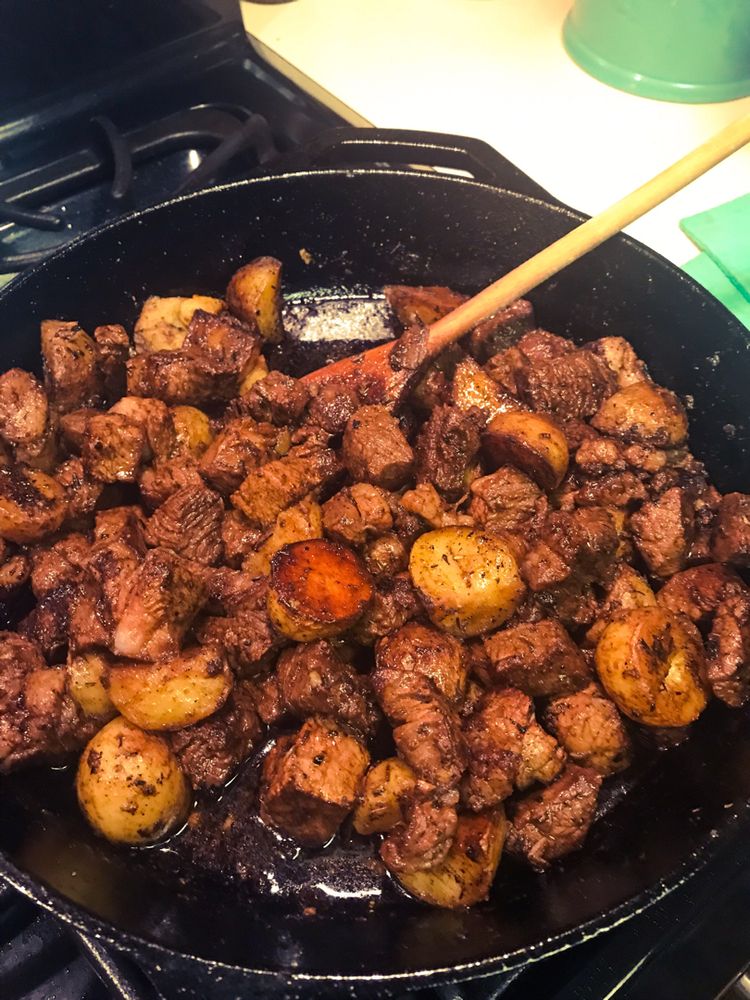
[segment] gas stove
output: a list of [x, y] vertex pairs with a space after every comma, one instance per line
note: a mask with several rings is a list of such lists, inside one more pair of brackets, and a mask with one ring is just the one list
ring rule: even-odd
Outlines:
[[[12, 273], [29, 266], [96, 225], [177, 194], [271, 169], [323, 130], [343, 123], [332, 113], [262, 62], [247, 45], [236, 4], [228, 0], [173, 0], [169, 7], [146, 0], [76, 0], [75, 11], [52, 0], [0, 0], [0, 110], [0, 272]], [[743, 972], [750, 956], [745, 931], [750, 925], [750, 872], [745, 870], [746, 848], [740, 840], [696, 877], [657, 905], [622, 926], [539, 963], [471, 982], [410, 995], [416, 1000], [605, 1000], [660, 996], [660, 1000], [750, 996], [750, 977]], [[63, 924], [9, 887], [0, 885], [0, 997], [16, 1000], [178, 1000], [198, 974], [193, 968], [147, 968]], [[521, 174], [509, 163], [505, 185], [517, 189]], [[239, 983], [229, 996], [255, 996]], [[202, 995], [212, 1000], [212, 982], [207, 979]]]

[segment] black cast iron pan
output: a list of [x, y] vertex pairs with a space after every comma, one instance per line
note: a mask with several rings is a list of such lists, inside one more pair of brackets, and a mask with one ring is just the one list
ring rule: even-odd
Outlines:
[[[541, 877], [504, 862], [491, 901], [466, 913], [432, 911], [391, 894], [375, 904], [345, 880], [327, 883], [316, 866], [301, 875], [290, 898], [277, 890], [244, 900], [225, 879], [208, 885], [190, 878], [179, 862], [165, 875], [163, 850], [130, 855], [89, 836], [72, 802], [70, 773], [27, 772], [0, 783], [0, 872], [16, 886], [91, 936], [122, 946], [145, 964], [172, 971], [186, 997], [237, 996], [277, 990], [329, 994], [337, 990], [389, 992], [487, 974], [546, 955], [610, 927], [669, 892], [744, 828], [750, 794], [750, 732], [745, 715], [714, 705], [701, 720], [691, 741], [658, 756], [631, 787], [617, 789], [583, 849]], [[42, 317], [78, 319], [86, 329], [103, 322], [132, 323], [141, 302], [150, 293], [220, 292], [236, 266], [258, 254], [272, 254], [284, 261], [287, 290], [312, 298], [368, 293], [388, 282], [447, 284], [471, 293], [570, 229], [582, 218], [546, 199], [544, 193], [480, 142], [412, 133], [344, 133], [317, 143], [314, 165], [189, 196], [104, 227], [58, 254], [0, 293], [0, 367], [39, 367], [38, 330]], [[581, 342], [605, 334], [625, 335], [648, 362], [654, 378], [685, 396], [690, 409], [693, 447], [722, 491], [747, 488], [750, 478], [750, 427], [746, 402], [750, 376], [750, 347], [746, 331], [717, 302], [666, 261], [633, 241], [620, 236], [566, 270], [532, 294], [541, 325]], [[339, 341], [295, 346], [280, 359], [297, 370], [362, 345], [340, 341], [361, 334], [354, 320], [339, 325]], [[464, 168], [475, 179], [414, 171], [414, 163]], [[315, 889], [321, 904], [303, 914], [302, 904]], [[363, 159], [391, 166], [335, 167]], [[497, 186], [503, 176], [519, 191]]]

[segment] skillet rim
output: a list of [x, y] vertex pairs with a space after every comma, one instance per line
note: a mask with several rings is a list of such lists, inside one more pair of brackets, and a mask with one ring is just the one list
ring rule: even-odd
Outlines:
[[[727, 813], [716, 838], [708, 839], [656, 883], [586, 921], [535, 943], [506, 953], [450, 966], [396, 972], [349, 974], [296, 972], [291, 970], [254, 968], [187, 953], [116, 926], [18, 867], [0, 849], [0, 876], [33, 901], [82, 933], [132, 954], [146, 952], [155, 958], [199, 963], [205, 969], [251, 976], [268, 983], [364, 985], [412, 983], [419, 988], [493, 975], [557, 954], [607, 931], [637, 915], [681, 886], [708, 864], [731, 841], [750, 814], [750, 799]], [[0, 309], [7, 298], [21, 292], [27, 282], [44, 273], [46, 269], [106, 233], [188, 201], [221, 196], [223, 192], [297, 178], [374, 176], [419, 177], [425, 184], [458, 185], [499, 193], [556, 214], [577, 224], [590, 218], [581, 212], [493, 184], [466, 177], [387, 167], [318, 168], [293, 170], [244, 179], [176, 197], [104, 223], [78, 237], [40, 263], [12, 279], [0, 292]], [[723, 326], [750, 345], [750, 333], [724, 305], [675, 264], [629, 235], [620, 233], [605, 242], [618, 241], [687, 286], [700, 299]]]

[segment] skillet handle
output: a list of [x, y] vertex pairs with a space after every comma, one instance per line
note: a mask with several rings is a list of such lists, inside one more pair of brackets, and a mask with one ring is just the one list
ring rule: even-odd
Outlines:
[[351, 166], [357, 164], [420, 165], [466, 171], [476, 180], [555, 204], [560, 204], [553, 196], [483, 140], [457, 135], [397, 129], [361, 128], [344, 127], [326, 130], [314, 138], [301, 152], [302, 162], [309, 167]]

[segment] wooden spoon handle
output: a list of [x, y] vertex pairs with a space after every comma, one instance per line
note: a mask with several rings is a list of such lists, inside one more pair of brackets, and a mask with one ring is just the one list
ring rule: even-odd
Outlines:
[[429, 352], [432, 357], [469, 331], [479, 322], [508, 305], [636, 220], [750, 141], [750, 114], [730, 124], [704, 143], [613, 205], [574, 229], [487, 287], [432, 325], [429, 332]]

